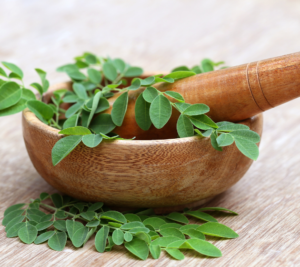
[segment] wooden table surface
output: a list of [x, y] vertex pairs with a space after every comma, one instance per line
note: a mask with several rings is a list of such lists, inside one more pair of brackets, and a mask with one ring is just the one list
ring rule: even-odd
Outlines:
[[[66, 80], [65, 75], [55, 73], [55, 67], [71, 61], [72, 57], [84, 51], [91, 51], [100, 55], [116, 57], [122, 57], [134, 65], [142, 66], [146, 71], [169, 70], [175, 66], [185, 64], [191, 66], [198, 63], [201, 58], [208, 57], [216, 61], [224, 60], [231, 66], [299, 51], [300, 47], [299, 31], [300, 27], [300, 2], [296, 0], [275, 1], [271, 0], [243, 1], [227, 0], [193, 1], [159, 0], [135, 1], [71, 1], [67, 0], [27, 1], [18, 0], [10, 1], [0, 0], [1, 7], [0, 24], [0, 60], [13, 62], [24, 68], [26, 85], [38, 79], [33, 69], [37, 66], [48, 71], [51, 84]], [[300, 151], [300, 98], [265, 113], [264, 129], [259, 158], [240, 182], [210, 202], [208, 206], [220, 206], [232, 209], [239, 213], [239, 217], [219, 217], [220, 221], [231, 227], [240, 235], [239, 239], [223, 241], [211, 240], [223, 253], [223, 257], [216, 259], [201, 257], [198, 253], [188, 252], [184, 261], [176, 261], [163, 254], [159, 260], [139, 261], [119, 246], [104, 254], [97, 253], [91, 240], [84, 248], [76, 249], [68, 243], [63, 252], [52, 251], [45, 245], [24, 245], [16, 238], [9, 239], [5, 237], [4, 227], [0, 226], [0, 266], [300, 266]], [[29, 160], [22, 138], [20, 114], [0, 119], [0, 221], [6, 207], [15, 203], [27, 201], [38, 196], [41, 191], [56, 192], [37, 173]]]

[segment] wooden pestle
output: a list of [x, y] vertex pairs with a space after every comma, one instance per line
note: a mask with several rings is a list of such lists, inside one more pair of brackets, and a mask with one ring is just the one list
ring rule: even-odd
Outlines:
[[[226, 121], [237, 122], [248, 118], [296, 98], [300, 96], [300, 52], [296, 53], [250, 63], [238, 66], [196, 75], [191, 77], [180, 80], [172, 84], [162, 83], [157, 85], [156, 88], [161, 91], [174, 91], [182, 94], [187, 103], [193, 104], [198, 103], [204, 103], [210, 107], [210, 111], [207, 115], [211, 117], [214, 121]], [[124, 119], [122, 127], [118, 127], [113, 131], [125, 138], [131, 138], [136, 135], [136, 139], [154, 139], [177, 138], [176, 123], [180, 112], [173, 109], [172, 116], [166, 126], [159, 130], [152, 125], [149, 131], [145, 131], [141, 130], [135, 121], [135, 114], [134, 110], [135, 100], [144, 89], [129, 92], [129, 101], [127, 113]], [[109, 100], [111, 105], [119, 94]], [[106, 112], [110, 113], [111, 109]]]

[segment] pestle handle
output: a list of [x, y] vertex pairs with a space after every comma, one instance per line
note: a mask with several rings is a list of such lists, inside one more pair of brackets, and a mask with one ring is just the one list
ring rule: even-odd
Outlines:
[[214, 121], [231, 121], [235, 122], [243, 120], [279, 105], [294, 99], [300, 96], [300, 52], [296, 53], [250, 63], [234, 67], [196, 75], [179, 81], [173, 84], [161, 84], [156, 87], [163, 91], [175, 91], [182, 94], [187, 103], [204, 103], [209, 106], [211, 110], [208, 114]]

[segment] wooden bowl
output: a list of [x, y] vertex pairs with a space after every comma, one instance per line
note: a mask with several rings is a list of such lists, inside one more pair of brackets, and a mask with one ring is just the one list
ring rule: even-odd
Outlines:
[[[234, 145], [224, 148], [222, 152], [214, 150], [208, 138], [193, 137], [161, 140], [129, 140], [103, 141], [97, 148], [89, 148], [81, 144], [56, 166], [52, 166], [51, 151], [55, 143], [63, 137], [58, 130], [42, 123], [33, 113], [26, 109], [23, 113], [23, 135], [26, 147], [31, 160], [38, 173], [51, 185], [61, 192], [85, 201], [101, 201], [111, 206], [126, 207], [155, 207], [157, 212], [167, 212], [200, 205], [226, 190], [240, 180], [252, 164], [252, 160], [243, 155]], [[241, 122], [260, 135], [262, 134], [263, 116], [259, 115]], [[52, 91], [58, 89], [65, 88], [66, 82], [52, 87]]]

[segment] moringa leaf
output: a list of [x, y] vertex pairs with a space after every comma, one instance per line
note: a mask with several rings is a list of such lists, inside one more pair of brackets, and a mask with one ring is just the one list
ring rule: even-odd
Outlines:
[[188, 218], [184, 215], [181, 213], [177, 212], [173, 212], [171, 213], [167, 215], [166, 214], [166, 218], [170, 219], [171, 220], [185, 224], [188, 224], [189, 222]]
[[188, 239], [187, 241], [186, 239], [185, 245], [182, 246], [185, 248], [192, 249], [200, 253], [201, 254], [212, 257], [221, 257], [222, 255], [221, 251], [216, 247], [212, 244], [204, 240], [198, 239]]
[[222, 224], [215, 222], [210, 222], [203, 224], [196, 229], [196, 230], [201, 232], [206, 235], [221, 237], [226, 238], [237, 238], [239, 235], [234, 231], [228, 227]]
[[90, 135], [91, 133], [89, 129], [85, 127], [79, 126], [74, 126], [76, 127], [72, 127], [64, 129], [59, 132], [59, 134], [76, 136], [80, 135], [81, 136], [86, 135]]
[[80, 98], [75, 94], [72, 92], [68, 92], [63, 98], [63, 102], [66, 103], [74, 103], [78, 102]]
[[221, 122], [215, 123], [219, 126], [218, 131], [222, 131], [229, 132], [239, 130], [249, 130], [249, 127], [245, 125], [241, 124], [237, 124], [230, 122], [223, 121], [225, 122]]
[[96, 114], [108, 109], [110, 106], [109, 102], [108, 101], [105, 97], [101, 97], [99, 101], [98, 106], [95, 112], [95, 114]]
[[182, 232], [187, 230], [190, 229], [195, 229], [199, 227], [199, 225], [197, 224], [188, 224], [180, 227], [180, 231], [182, 231]]
[[141, 81], [141, 85], [144, 86], [149, 86], [155, 83], [155, 77], [153, 76], [151, 76], [146, 78], [142, 80]]
[[94, 211], [87, 211], [82, 213], [79, 215], [85, 219], [90, 221], [94, 219], [95, 215], [96, 215]]
[[111, 113], [112, 119], [115, 125], [120, 126], [122, 125], [127, 109], [128, 103], [128, 92], [124, 92], [126, 93], [122, 93], [115, 101], [113, 105]]
[[141, 222], [141, 220], [139, 216], [135, 214], [128, 213], [124, 214], [124, 215], [127, 220], [127, 221], [132, 222], [136, 222], [134, 221]]
[[160, 229], [160, 226], [164, 224], [166, 224], [165, 220], [162, 219], [158, 217], [150, 217], [152, 218], [148, 218], [143, 221], [144, 226], [145, 225], [149, 225], [151, 226], [156, 230]]
[[139, 67], [129, 67], [125, 72], [124, 77], [136, 77], [142, 75], [143, 71], [143, 69]]
[[17, 223], [8, 228], [7, 226], [5, 230], [7, 232], [6, 237], [10, 238], [15, 237], [19, 236], [18, 235], [18, 233], [19, 229], [20, 229], [25, 226], [25, 222], [21, 222]]
[[156, 88], [149, 86], [151, 87], [147, 87], [142, 94], [145, 101], [149, 103], [153, 103], [151, 102], [158, 96], [159, 92]]
[[86, 224], [86, 227], [97, 227], [100, 223], [100, 221], [98, 220], [93, 220], [89, 222]]
[[49, 247], [54, 250], [57, 251], [62, 251], [64, 248], [66, 244], [67, 238], [67, 236], [65, 232], [56, 232], [49, 238], [48, 243]]
[[213, 147], [215, 149], [219, 151], [222, 151], [223, 150], [221, 146], [220, 148], [217, 142], [217, 136], [216, 131], [213, 131], [211, 134], [210, 138], [211, 140], [211, 144]]
[[160, 230], [160, 234], [165, 237], [172, 236], [173, 236], [177, 237], [181, 239], [185, 239], [185, 237], [183, 233], [179, 230], [175, 228], [165, 228]]
[[179, 137], [183, 138], [186, 137], [190, 137], [194, 135], [194, 129], [193, 125], [188, 117], [183, 114], [181, 114], [178, 119], [177, 124], [176, 126]]
[[154, 126], [158, 129], [160, 129], [164, 127], [169, 120], [171, 116], [172, 112], [172, 108], [170, 103], [168, 99], [164, 96], [162, 95], [158, 95], [152, 102], [150, 106], [150, 118]]
[[0, 67], [0, 76], [6, 77], [7, 78], [8, 77], [6, 73], [3, 69], [3, 68]]
[[89, 78], [92, 83], [97, 85], [101, 83], [102, 77], [101, 73], [97, 70], [92, 68], [90, 68], [87, 70], [88, 76]]
[[206, 115], [196, 115], [198, 116], [194, 116], [190, 117], [191, 122], [198, 128], [202, 130], [208, 130], [212, 128], [218, 128], [218, 126]]
[[98, 103], [99, 105], [100, 98], [102, 95], [101, 91], [100, 93], [99, 91], [93, 98], [92, 106], [88, 119], [87, 123], [87, 127], [89, 126], [97, 109], [98, 107]]
[[125, 232], [124, 237], [124, 238], [126, 242], [129, 242], [133, 239], [133, 235], [131, 233], [127, 232]]
[[135, 234], [141, 232], [149, 233], [150, 231], [150, 229], [146, 227], [135, 227], [129, 230], [129, 232], [133, 234]]
[[136, 90], [140, 88], [141, 86], [141, 79], [135, 79], [135, 81], [134, 79], [129, 87], [126, 88], [129, 90]]
[[97, 233], [95, 239], [95, 246], [97, 251], [101, 253], [103, 253], [105, 249], [108, 235], [109, 233], [109, 227], [107, 226], [103, 226]]
[[78, 70], [74, 69], [71, 69], [67, 68], [66, 71], [67, 74], [72, 80], [81, 81], [86, 79], [86, 76]]
[[66, 220], [66, 228], [71, 241], [73, 236], [76, 231], [82, 228], [84, 228], [84, 225], [81, 223], [77, 221], [73, 220]]
[[181, 66], [177, 67], [171, 70], [171, 72], [184, 71], [190, 71], [190, 69], [186, 66]]
[[145, 227], [145, 226], [142, 222], [138, 221], [134, 221], [134, 222], [125, 223], [125, 224], [121, 226], [121, 229], [128, 230], [133, 229], [131, 228], [141, 227]]
[[44, 233], [43, 233], [36, 238], [34, 242], [36, 244], [40, 244], [46, 241], [54, 235], [56, 233], [53, 231], [48, 231]]
[[77, 126], [78, 118], [79, 114], [75, 114], [77, 115], [73, 115], [66, 120], [63, 125], [63, 129], [69, 128]]
[[126, 67], [126, 63], [121, 59], [117, 58], [112, 61], [112, 62], [115, 67], [118, 71], [118, 72], [123, 73]]
[[213, 62], [209, 59], [203, 59], [201, 62], [201, 67], [203, 72], [206, 73], [204, 72], [209, 72], [214, 70], [214, 66]]
[[106, 62], [105, 62], [102, 67], [104, 75], [107, 79], [113, 82], [115, 80], [116, 80], [118, 73], [117, 75], [117, 71], [115, 67], [112, 63]]
[[218, 146], [222, 147], [231, 145], [234, 141], [234, 138], [229, 134], [223, 133], [219, 136], [218, 136], [216, 140], [218, 144]]
[[185, 214], [188, 215], [189, 215], [198, 219], [199, 219], [210, 222], [218, 222], [215, 218], [208, 214], [200, 211], [186, 211]]
[[103, 133], [101, 134], [106, 134], [112, 131], [116, 126], [114, 123], [110, 114], [102, 113], [104, 114], [99, 114], [91, 123], [90, 128], [91, 130], [98, 134]]
[[53, 203], [56, 208], [61, 208], [63, 205], [63, 199], [61, 195], [56, 193], [54, 195], [53, 193], [50, 197]]
[[[160, 230], [163, 229], [169, 228], [173, 228], [180, 229], [180, 227], [183, 225], [176, 223], [167, 223], [165, 224], [164, 224], [160, 226]], [[165, 216], [169, 219], [167, 216], [169, 215], [167, 215]]]
[[40, 101], [36, 100], [31, 100], [27, 102], [27, 106], [40, 120], [46, 124], [48, 124], [48, 121], [53, 117], [54, 113], [51, 107], [50, 107], [46, 104]]
[[66, 221], [62, 220], [58, 220], [54, 222], [53, 225], [56, 229], [64, 232], [67, 231], [66, 225]]
[[76, 248], [77, 246], [77, 248], [82, 246], [88, 234], [89, 229], [87, 227], [83, 227], [79, 229], [73, 234], [72, 239], [72, 243]]
[[88, 97], [85, 87], [80, 83], [73, 83], [72, 87], [77, 96], [81, 99], [86, 100], [88, 99]]
[[82, 140], [82, 136], [78, 136], [76, 135], [74, 136], [68, 136], [63, 138], [56, 142], [52, 150], [52, 160], [53, 166], [55, 166], [62, 160], [72, 152], [75, 148], [81, 141]]
[[82, 137], [82, 142], [88, 147], [92, 148], [96, 147], [101, 143], [103, 139], [101, 135], [97, 134], [89, 134], [91, 135], [86, 135]]
[[167, 78], [165, 77], [161, 78], [156, 76], [155, 79], [155, 83], [163, 82], [168, 83], [174, 83], [175, 80], [172, 78]]
[[10, 212], [6, 214], [2, 221], [2, 225], [5, 226], [7, 226], [10, 221], [14, 219], [14, 218], [23, 214], [24, 212], [24, 210], [20, 210], [22, 209], [18, 210], [15, 210]]
[[175, 71], [177, 72], [173, 72], [163, 77], [163, 79], [170, 78], [174, 79], [175, 80], [176, 80], [189, 77], [195, 75], [195, 73], [191, 71]]
[[124, 240], [124, 234], [122, 230], [117, 229], [115, 230], [114, 231], [112, 235], [113, 242], [117, 245], [119, 245], [123, 244]]
[[209, 210], [214, 211], [220, 211], [227, 212], [231, 213], [235, 215], [237, 215], [239, 214], [231, 210], [225, 208], [219, 207], [205, 207], [203, 208], [198, 209], [198, 211], [205, 211]]
[[15, 225], [20, 223], [24, 220], [25, 216], [20, 215], [15, 217], [6, 225], [5, 231], [8, 232], [10, 228], [14, 226]]
[[28, 223], [24, 223], [26, 224], [21, 228], [18, 231], [18, 235], [21, 241], [27, 244], [30, 244], [36, 239], [37, 235], [38, 232], [36, 227]]
[[2, 62], [3, 65], [8, 69], [19, 76], [22, 80], [23, 76], [23, 72], [19, 67], [12, 63], [6, 62]]
[[184, 102], [185, 101], [183, 97], [180, 93], [171, 91], [166, 91], [163, 93], [175, 99], [180, 102]]
[[156, 245], [154, 245], [150, 244], [149, 249], [151, 254], [154, 259], [158, 259], [159, 258], [161, 253], [161, 249], [160, 246]]
[[133, 238], [133, 240], [129, 242], [125, 243], [125, 248], [133, 254], [139, 258], [143, 260], [146, 260], [149, 254], [149, 248], [146, 242], [137, 238]]
[[142, 130], [147, 131], [151, 126], [152, 122], [151, 122], [149, 113], [150, 107], [150, 103], [146, 102], [144, 99], [142, 94], [137, 98], [135, 106], [135, 118], [137, 123]]
[[230, 135], [234, 137], [236, 139], [249, 141], [255, 143], [261, 142], [260, 141], [260, 136], [256, 132], [249, 130], [238, 130], [230, 132]]
[[107, 211], [103, 213], [102, 212], [101, 218], [118, 222], [125, 224], [123, 223], [127, 223], [127, 221], [123, 214], [117, 211]]
[[40, 77], [42, 84], [43, 93], [47, 91], [49, 87], [49, 82], [46, 78], [46, 75], [47, 73], [41, 69], [35, 68], [37, 69], [35, 69], [38, 74]]
[[49, 227], [53, 224], [53, 221], [48, 221], [44, 222], [41, 222], [36, 225], [37, 230], [40, 231], [41, 231], [48, 228]]
[[84, 105], [84, 100], [80, 99], [77, 103], [73, 105], [66, 111], [65, 116], [67, 118], [71, 117], [72, 116], [80, 110]]
[[19, 210], [27, 204], [23, 203], [18, 203], [20, 204], [16, 204], [9, 207], [4, 211], [4, 216], [5, 216], [11, 212], [17, 210]]
[[94, 211], [98, 210], [102, 208], [104, 204], [103, 202], [95, 202], [97, 203], [93, 203], [90, 207], [89, 205], [88, 211]]
[[169, 255], [178, 260], [183, 260], [185, 258], [183, 253], [179, 250], [175, 248], [169, 248], [165, 249], [165, 250]]
[[183, 240], [179, 238], [174, 236], [169, 236], [165, 237], [162, 237], [158, 238], [151, 242], [153, 243], [150, 244], [155, 245], [157, 245], [161, 247], [166, 247], [170, 244], [176, 241], [180, 241]]
[[256, 144], [253, 142], [243, 139], [237, 138], [235, 135], [234, 140], [235, 138], [235, 143], [238, 149], [239, 149], [241, 153], [253, 160], [257, 160], [257, 159], [259, 155], [259, 150]]
[[191, 238], [195, 238], [205, 240], [205, 238], [204, 234], [199, 231], [195, 229], [189, 229], [185, 230], [182, 230], [181, 232], [186, 235], [187, 235]]
[[0, 110], [2, 110], [10, 107], [18, 103], [20, 100], [22, 96], [22, 90], [18, 84], [14, 82], [5, 82], [0, 88]]
[[208, 112], [209, 112], [210, 108], [207, 105], [203, 104], [194, 104], [188, 107], [184, 110], [184, 114], [190, 116], [195, 116], [204, 114]]
[[185, 103], [175, 103], [176, 108], [182, 113], [189, 107], [191, 106], [191, 104]]

